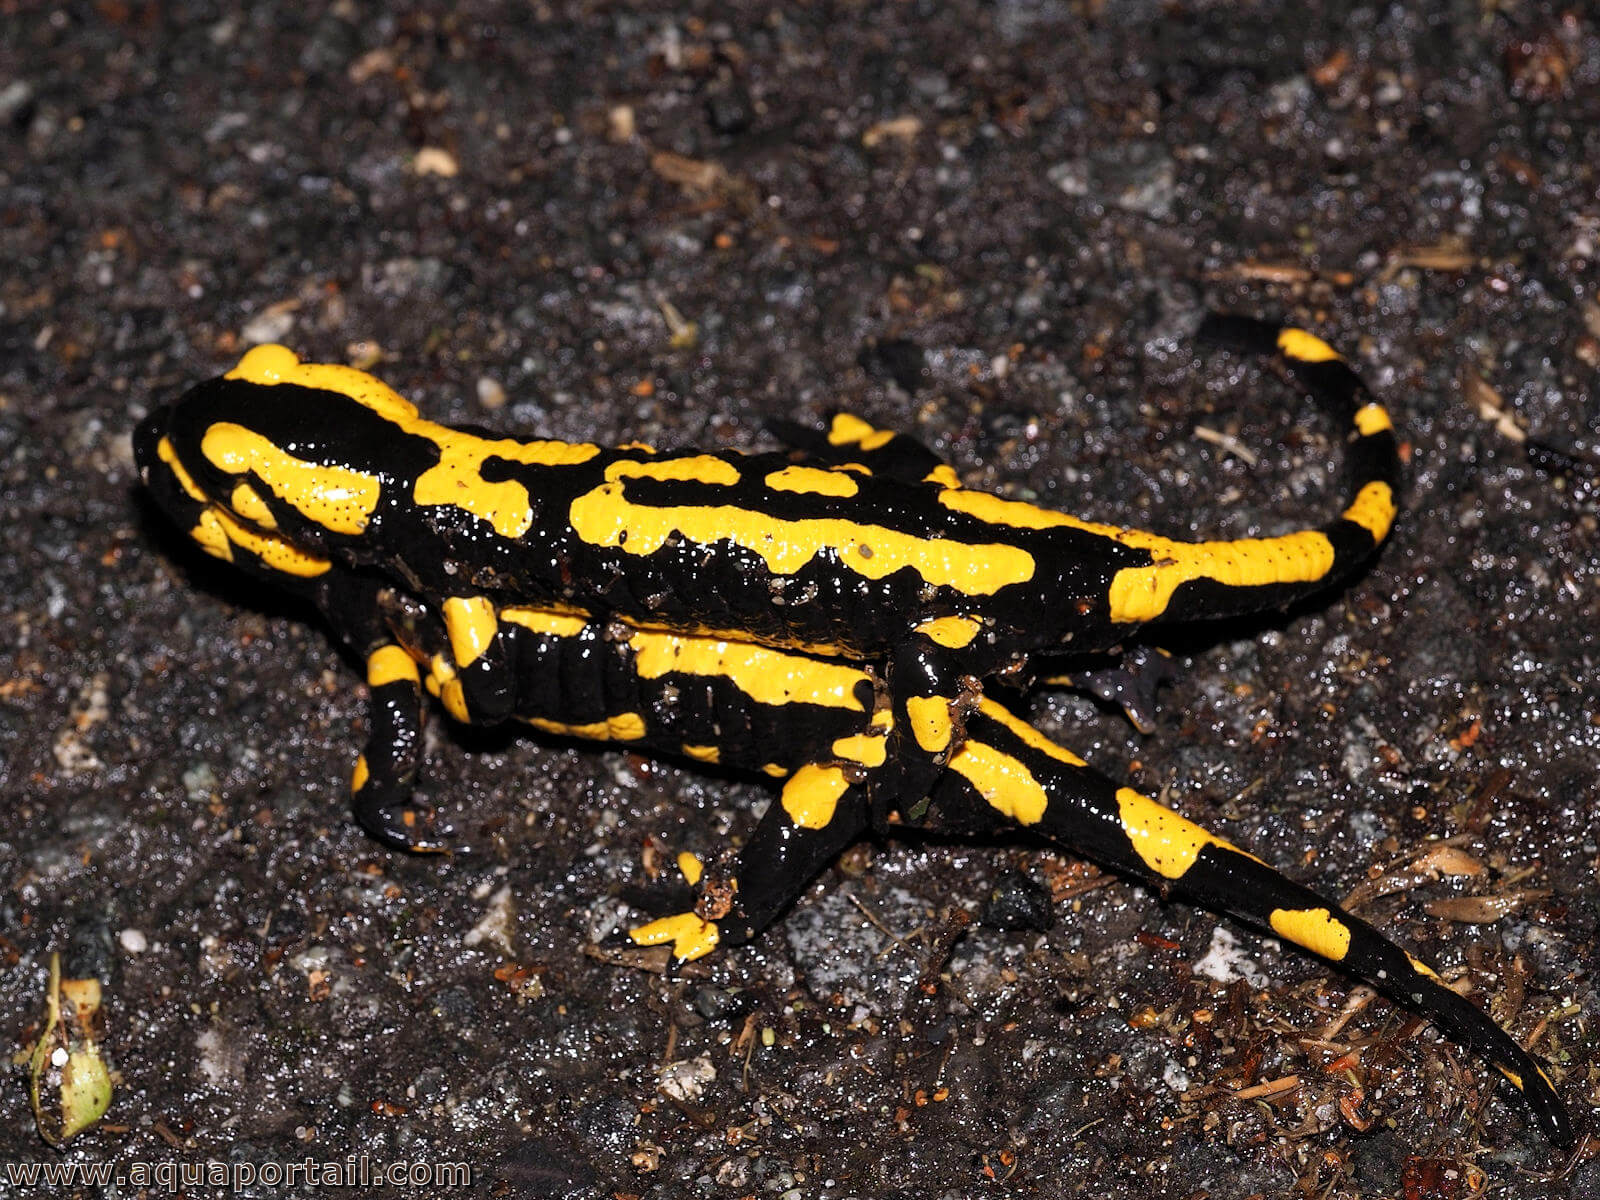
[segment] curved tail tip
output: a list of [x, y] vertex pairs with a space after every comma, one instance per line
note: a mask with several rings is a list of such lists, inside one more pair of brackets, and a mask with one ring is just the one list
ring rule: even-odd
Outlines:
[[1540, 1128], [1551, 1142], [1562, 1150], [1572, 1150], [1577, 1140], [1570, 1113], [1558, 1095], [1546, 1072], [1535, 1061], [1513, 1067], [1502, 1063], [1495, 1063], [1496, 1068], [1523, 1096]]

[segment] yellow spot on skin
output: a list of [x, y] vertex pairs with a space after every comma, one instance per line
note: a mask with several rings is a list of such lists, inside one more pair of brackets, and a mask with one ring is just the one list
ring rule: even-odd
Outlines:
[[488, 650], [498, 632], [499, 624], [493, 604], [485, 596], [450, 597], [442, 604], [442, 614], [455, 662], [458, 668], [465, 668], [474, 662]]
[[1003, 815], [1024, 825], [1033, 825], [1041, 819], [1048, 805], [1048, 793], [1028, 768], [1018, 759], [984, 743], [969, 739], [952, 757], [949, 768], [967, 779], [989, 805]]
[[695, 745], [684, 743], [681, 747], [681, 752], [688, 757], [698, 761], [715, 764], [720, 761], [720, 748], [714, 745]]
[[498, 611], [501, 620], [528, 628], [537, 633], [558, 637], [577, 637], [590, 622], [586, 616], [539, 609], [504, 608]]
[[979, 702], [979, 711], [985, 716], [1001, 724], [1031, 748], [1074, 767], [1086, 767], [1085, 761], [1047, 737], [1029, 723], [1018, 718], [998, 702], [986, 697]]
[[465, 700], [463, 687], [459, 679], [452, 678], [442, 682], [440, 686], [439, 697], [448, 714], [456, 720], [464, 724], [471, 724], [471, 716]]
[[678, 855], [676, 861], [679, 869], [688, 884], [692, 887], [698, 885], [703, 874], [703, 864], [699, 858], [691, 852], [685, 851]]
[[[253, 554], [269, 569], [302, 578], [315, 577], [328, 571], [332, 565], [330, 561], [300, 549], [279, 535], [255, 531], [241, 524], [227, 510], [212, 505], [201, 518], [201, 525], [213, 524], [226, 540]], [[232, 561], [231, 550], [225, 557]], [[214, 532], [208, 530], [208, 536], [215, 536]], [[202, 545], [211, 549], [203, 540]]]
[[249, 485], [241, 482], [234, 489], [229, 501], [229, 507], [242, 518], [264, 529], [273, 530], [277, 528], [275, 519], [263, 500]]
[[1158, 802], [1124, 786], [1116, 792], [1121, 824], [1135, 851], [1151, 870], [1166, 878], [1179, 879], [1187, 872], [1202, 849], [1210, 845], [1232, 850], [1236, 848]]
[[464, 696], [464, 692], [453, 665], [442, 653], [435, 653], [429, 661], [425, 685], [431, 694], [438, 698], [450, 716], [463, 723], [471, 723]]
[[1280, 331], [1277, 340], [1278, 349], [1286, 357], [1293, 360], [1310, 363], [1333, 361], [1342, 361], [1342, 356], [1327, 343], [1314, 335], [1299, 329], [1287, 328]]
[[234, 474], [253, 473], [279, 498], [314, 523], [333, 532], [353, 536], [364, 532], [380, 498], [381, 486], [379, 479], [345, 467], [308, 462], [290, 455], [259, 433], [232, 422], [219, 422], [210, 426], [201, 440], [201, 453], [218, 469]]
[[1497, 1070], [1519, 1091], [1525, 1091], [1523, 1077], [1517, 1072], [1503, 1065], [1495, 1064]]
[[369, 767], [365, 755], [359, 755], [353, 769], [350, 788], [352, 793], [357, 793], [366, 787], [370, 777]]
[[934, 484], [943, 488], [958, 489], [963, 486], [953, 468], [945, 464], [941, 464], [932, 469], [924, 478], [924, 482]]
[[831, 751], [834, 756], [869, 768], [881, 767], [886, 760], [887, 735], [885, 733], [855, 735], [838, 739], [832, 744]]
[[232, 546], [215, 511], [209, 508], [201, 513], [194, 528], [189, 531], [189, 535], [204, 551], [212, 556], [229, 562], [233, 561]]
[[633, 741], [645, 737], [646, 729], [642, 716], [635, 713], [626, 713], [602, 721], [583, 724], [570, 724], [542, 718], [527, 718], [527, 723], [543, 731], [595, 741]]
[[375, 689], [394, 682], [403, 681], [413, 685], [417, 683], [419, 675], [417, 664], [406, 651], [396, 645], [385, 645], [377, 649], [368, 657], [366, 665], [368, 686]]
[[329, 570], [332, 564], [327, 560], [300, 550], [280, 537], [270, 533], [258, 533], [244, 527], [227, 511], [211, 503], [180, 462], [168, 438], [162, 438], [158, 445], [158, 457], [168, 468], [189, 497], [207, 506], [188, 535], [211, 556], [233, 562], [232, 546], [236, 544], [252, 553], [268, 568], [299, 577], [313, 577]]
[[1352, 935], [1349, 926], [1333, 916], [1327, 907], [1303, 910], [1291, 909], [1275, 909], [1269, 915], [1269, 923], [1272, 929], [1283, 938], [1324, 958], [1336, 962], [1342, 961], [1348, 953]]
[[851, 785], [841, 767], [812, 763], [798, 769], [784, 786], [780, 798], [784, 810], [794, 824], [802, 828], [815, 830], [824, 828], [832, 821], [838, 802]]
[[828, 443], [833, 446], [858, 445], [865, 451], [875, 451], [888, 444], [895, 436], [894, 431], [880, 430], [860, 418], [850, 414], [838, 414], [833, 418], [828, 435]]
[[1368, 436], [1393, 429], [1392, 422], [1386, 409], [1376, 402], [1365, 405], [1357, 411], [1354, 417], [1354, 423], [1358, 432], [1363, 436]]
[[[726, 649], [735, 651], [750, 644], [748, 631], [694, 624], [670, 625], [629, 618], [617, 618], [618, 623], [650, 636], [665, 635], [688, 639], [696, 639], [711, 643], [726, 643]], [[836, 659], [850, 653], [837, 645], [818, 642], [786, 642], [782, 650], [771, 651], [776, 654], [798, 660], [791, 666], [798, 670], [801, 665], [801, 655]], [[868, 677], [862, 671], [862, 678]]]
[[640, 629], [627, 642], [636, 655], [635, 669], [642, 679], [656, 679], [671, 673], [727, 679], [754, 701], [771, 705], [799, 702], [864, 712], [855, 690], [867, 675], [857, 667], [821, 662], [778, 650], [745, 643]]
[[1387, 484], [1374, 481], [1362, 487], [1353, 503], [1341, 515], [1368, 531], [1376, 543], [1387, 536], [1397, 512], [1391, 488]]
[[622, 480], [612, 480], [575, 499], [568, 516], [575, 533], [590, 545], [622, 548], [629, 554], [644, 556], [658, 551], [674, 533], [702, 547], [727, 540], [759, 556], [774, 575], [792, 575], [819, 557], [835, 558], [842, 567], [869, 579], [881, 579], [909, 566], [929, 585], [949, 587], [966, 595], [989, 595], [1006, 586], [1031, 580], [1036, 566], [1031, 555], [1018, 547], [998, 543], [969, 544], [951, 539], [922, 538], [884, 527], [838, 518], [788, 519], [733, 505], [701, 505], [657, 508], [629, 501]]
[[762, 771], [769, 776], [775, 778], [784, 778], [790, 773], [788, 768], [778, 763], [767, 763], [762, 767]]
[[951, 616], [938, 618], [923, 623], [916, 627], [916, 632], [943, 647], [958, 649], [969, 645], [982, 629], [982, 622], [972, 618]]
[[662, 918], [631, 930], [629, 935], [638, 945], [649, 946], [672, 943], [674, 956], [680, 961], [688, 961], [702, 957], [716, 947], [719, 937], [716, 924], [690, 912]]
[[1443, 986], [1443, 981], [1435, 970], [1425, 962], [1408, 953], [1406, 957], [1413, 969], [1419, 974]]
[[940, 696], [926, 697], [912, 697], [907, 699], [906, 708], [914, 738], [921, 749], [932, 754], [942, 753], [949, 748], [953, 735], [953, 731], [948, 701]]
[[212, 501], [198, 486], [179, 459], [168, 437], [163, 437], [158, 444], [157, 451], [158, 457], [171, 471], [186, 494], [192, 499], [202, 504], [208, 504]]
[[1128, 532], [1117, 527], [1088, 522], [1075, 517], [1021, 501], [1009, 500], [992, 494], [956, 488], [948, 488], [941, 491], [938, 498], [940, 504], [952, 511], [964, 513], [988, 524], [1036, 530], [1057, 527], [1073, 528], [1108, 536]]
[[768, 489], [776, 491], [817, 494], [839, 497], [853, 497], [859, 493], [859, 485], [850, 475], [842, 471], [800, 466], [791, 466], [766, 475], [764, 482]]

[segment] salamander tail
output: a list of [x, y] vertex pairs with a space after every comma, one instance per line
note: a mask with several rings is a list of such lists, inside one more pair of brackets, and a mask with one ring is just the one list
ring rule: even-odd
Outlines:
[[1350, 483], [1346, 505], [1336, 518], [1320, 526], [1276, 536], [1187, 543], [1135, 532], [1122, 533], [1117, 540], [1149, 549], [1155, 559], [1152, 566], [1120, 573], [1111, 601], [1113, 621], [1189, 620], [1228, 616], [1282, 607], [1339, 582], [1353, 573], [1387, 537], [1395, 518], [1401, 471], [1399, 445], [1390, 415], [1340, 354], [1315, 335], [1238, 316], [1207, 316], [1197, 331], [1198, 340], [1246, 353], [1276, 358], [1285, 363], [1298, 381], [1344, 427], [1343, 452]]

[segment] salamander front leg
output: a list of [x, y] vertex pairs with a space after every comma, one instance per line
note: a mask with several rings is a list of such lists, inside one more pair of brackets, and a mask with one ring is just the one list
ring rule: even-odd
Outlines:
[[419, 671], [412, 657], [397, 644], [383, 644], [367, 656], [367, 676], [370, 693], [368, 742], [355, 764], [351, 784], [353, 810], [357, 822], [376, 839], [391, 849], [424, 852], [446, 850], [446, 843], [426, 832], [424, 817], [411, 803], [420, 750], [423, 712]]
[[700, 886], [700, 899], [692, 911], [664, 917], [629, 931], [639, 945], [671, 944], [679, 962], [701, 957], [720, 944], [738, 945], [752, 940], [790, 906], [817, 875], [868, 829], [866, 790], [852, 781], [853, 769], [838, 764], [807, 764], [791, 776], [738, 855], [732, 875], [711, 868], [700, 878], [701, 865], [693, 856], [679, 856], [691, 884]]

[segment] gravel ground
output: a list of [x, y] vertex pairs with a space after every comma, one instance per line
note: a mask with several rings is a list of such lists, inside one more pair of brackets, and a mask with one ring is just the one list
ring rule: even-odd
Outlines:
[[[1379, 6], [1013, 0], [822, 6], [435, 5], [136, 3], [52, 6], [0, 3], [0, 612], [0, 1027], [19, 1050], [38, 1034], [49, 954], [105, 985], [117, 1095], [104, 1125], [54, 1153], [35, 1134], [20, 1069], [0, 1086], [0, 1160], [75, 1163], [469, 1162], [475, 1195], [518, 1197], [1418, 1197], [1600, 1196], [1600, 1163], [1554, 1156], [1486, 1067], [1381, 1000], [1334, 1028], [1352, 987], [1306, 957], [1033, 845], [905, 838], [856, 848], [766, 937], [676, 973], [589, 947], [625, 923], [651, 847], [711, 851], [768, 799], [761, 786], [609, 752], [435, 726], [424, 789], [479, 851], [450, 861], [387, 855], [349, 823], [343, 791], [363, 715], [360, 677], [316, 623], [195, 554], [140, 498], [127, 436], [141, 414], [263, 339], [375, 368], [432, 415], [550, 436], [761, 447], [763, 420], [844, 406], [926, 438], [974, 485], [1176, 535], [1273, 533], [1338, 505], [1336, 440], [1274, 373], [1192, 355], [1183, 337], [1207, 307], [1296, 319], [1344, 347], [1394, 408], [1412, 453], [1407, 508], [1377, 563], [1351, 586], [1281, 618], [1186, 632], [1154, 737], [1072, 694], [1041, 695], [1036, 720], [1084, 754], [1337, 898], [1433, 959], [1550, 1060], [1581, 1123], [1596, 1103], [1597, 711], [1600, 24], [1580, 6], [1470, 0]], [[21, 1188], [0, 1177], [0, 1195], [143, 1195], [135, 1188]], [[1069, 893], [1048, 930], [1026, 919], [1039, 892]], [[1253, 1102], [1231, 1092], [1293, 1076], [1301, 1085]], [[241, 1194], [327, 1194], [304, 1184]]]

